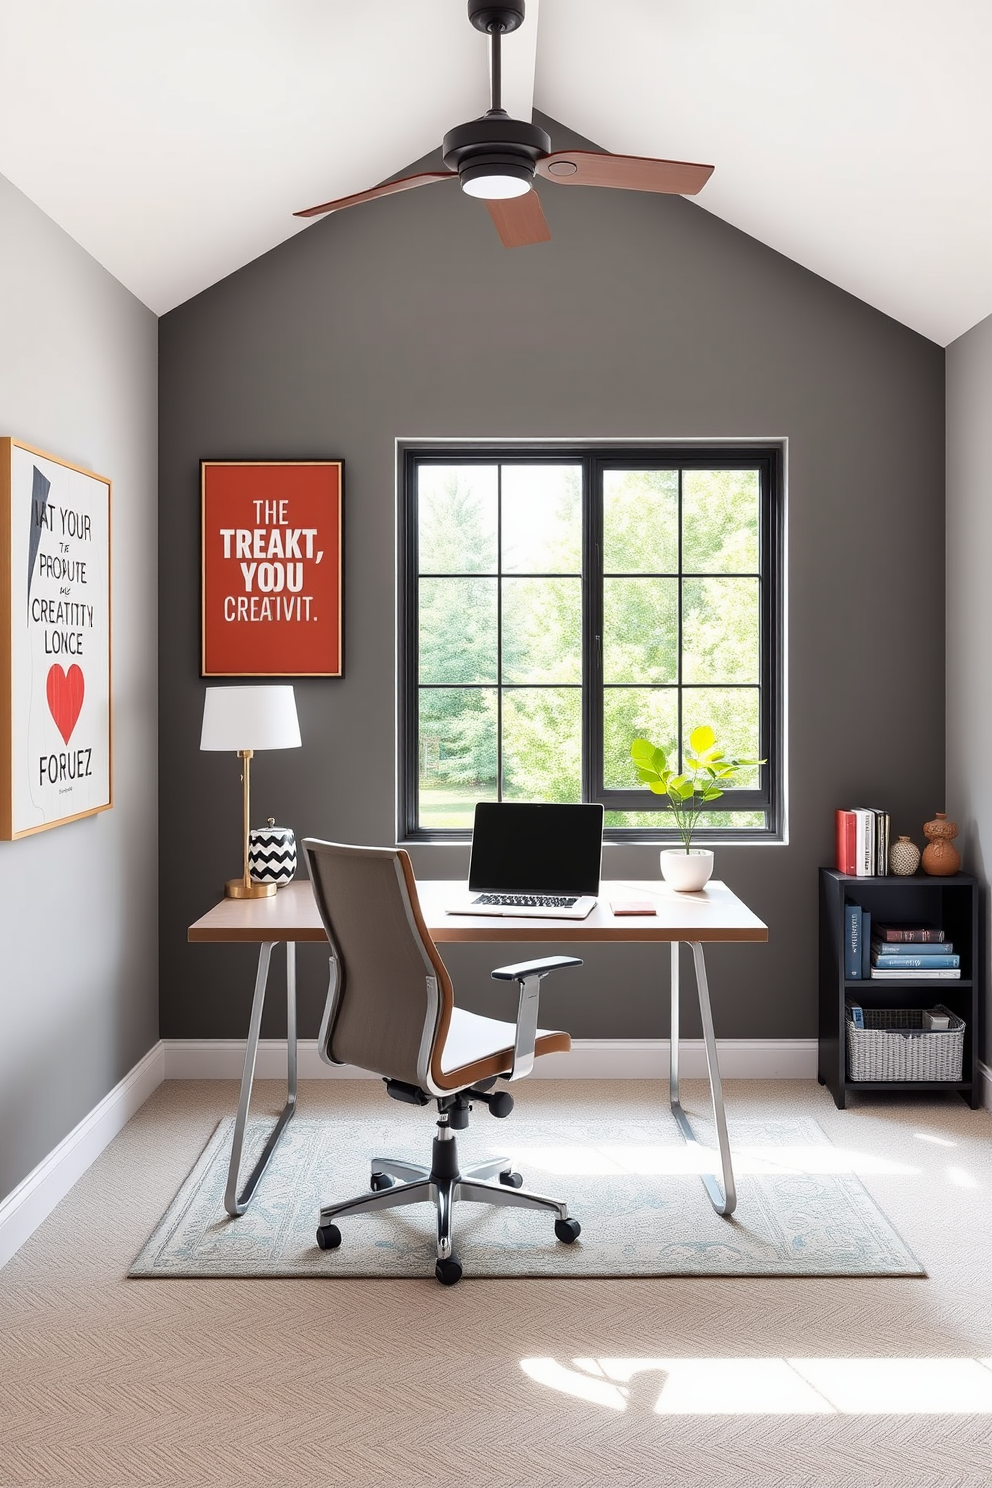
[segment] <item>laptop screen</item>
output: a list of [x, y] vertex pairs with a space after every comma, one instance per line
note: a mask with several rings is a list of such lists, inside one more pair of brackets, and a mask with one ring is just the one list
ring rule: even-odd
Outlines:
[[603, 807], [599, 804], [541, 804], [504, 802], [476, 804], [469, 872], [469, 890], [475, 892], [598, 895], [600, 884], [603, 823]]

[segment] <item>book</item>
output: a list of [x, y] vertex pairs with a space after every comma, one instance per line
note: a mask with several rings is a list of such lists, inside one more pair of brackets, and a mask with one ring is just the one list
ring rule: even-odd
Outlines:
[[871, 979], [902, 979], [913, 980], [936, 979], [960, 979], [961, 974], [960, 969], [931, 969], [927, 970], [883, 969], [872, 967], [871, 972]]
[[945, 932], [941, 928], [930, 925], [900, 924], [876, 921], [873, 934], [880, 940], [897, 943], [902, 942], [915, 943], [944, 942]]
[[861, 974], [866, 980], [870, 976], [871, 960], [871, 940], [870, 933], [871, 917], [870, 912], [862, 908], [861, 942], [862, 946], [862, 967]]
[[856, 820], [856, 876], [874, 876], [875, 852], [874, 832], [875, 828], [874, 812], [867, 808], [855, 808], [854, 813]]
[[872, 932], [871, 951], [891, 956], [931, 957], [952, 954], [954, 949], [953, 942], [945, 941], [925, 943], [917, 942], [894, 942], [883, 940], [878, 936], [877, 929]]
[[888, 863], [890, 835], [890, 817], [888, 813], [879, 811], [877, 815], [877, 872], [879, 876], [886, 876], [889, 871]]
[[893, 955], [873, 952], [871, 956], [871, 966], [883, 969], [919, 969], [923, 970], [956, 968], [960, 966], [960, 956], [956, 954], [919, 956]]
[[855, 808], [856, 813], [866, 813], [866, 839], [863, 856], [864, 866], [862, 872], [867, 876], [885, 876], [888, 872], [888, 853], [889, 817], [887, 813], [878, 808]]
[[850, 901], [846, 901], [844, 907], [844, 970], [845, 980], [859, 980], [863, 978], [862, 916], [862, 907]]
[[836, 867], [838, 872], [850, 875], [857, 875], [856, 855], [856, 819], [853, 811], [839, 808], [835, 813], [836, 853]]
[[657, 911], [654, 905], [650, 901], [636, 900], [628, 900], [624, 901], [611, 901], [611, 909], [614, 916], [655, 915]]

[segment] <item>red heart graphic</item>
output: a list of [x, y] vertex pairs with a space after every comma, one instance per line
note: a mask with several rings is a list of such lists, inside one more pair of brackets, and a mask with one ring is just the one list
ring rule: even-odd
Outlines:
[[73, 664], [66, 673], [59, 664], [54, 664], [49, 670], [47, 678], [47, 698], [50, 711], [64, 741], [67, 745], [75, 726], [82, 706], [84, 694], [84, 677], [79, 665]]

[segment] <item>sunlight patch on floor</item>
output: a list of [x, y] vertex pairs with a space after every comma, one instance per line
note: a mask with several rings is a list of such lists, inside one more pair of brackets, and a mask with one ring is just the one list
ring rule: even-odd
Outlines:
[[977, 1189], [981, 1187], [978, 1181], [963, 1168], [956, 1166], [949, 1166], [946, 1170], [948, 1180], [955, 1186], [968, 1189]]
[[525, 1374], [540, 1385], [614, 1411], [633, 1410], [661, 1415], [729, 1414], [992, 1414], [992, 1360], [963, 1358], [603, 1358], [530, 1358], [520, 1361]]

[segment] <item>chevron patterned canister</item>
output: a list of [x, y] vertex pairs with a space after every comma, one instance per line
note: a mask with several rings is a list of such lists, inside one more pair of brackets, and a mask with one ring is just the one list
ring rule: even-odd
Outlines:
[[253, 882], [285, 885], [294, 879], [297, 868], [297, 853], [295, 836], [292, 829], [275, 825], [275, 819], [270, 817], [265, 827], [253, 829], [249, 832], [248, 855], [250, 875]]

